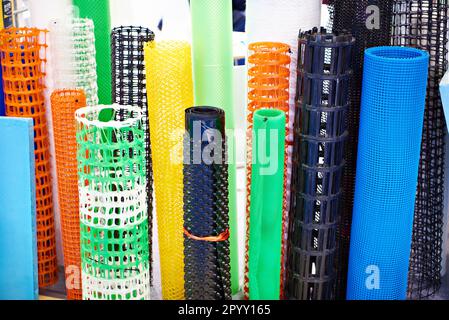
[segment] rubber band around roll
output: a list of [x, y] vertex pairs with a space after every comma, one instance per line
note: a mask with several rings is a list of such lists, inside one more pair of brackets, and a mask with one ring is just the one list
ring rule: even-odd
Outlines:
[[192, 234], [184, 228], [184, 234], [189, 238], [193, 240], [199, 241], [212, 242], [223, 242], [228, 240], [230, 236], [230, 234], [229, 229], [228, 229], [219, 235], [217, 236], [199, 237]]

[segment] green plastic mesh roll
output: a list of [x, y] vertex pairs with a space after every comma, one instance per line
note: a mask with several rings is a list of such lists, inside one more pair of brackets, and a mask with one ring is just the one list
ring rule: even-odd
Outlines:
[[[77, 149], [79, 188], [82, 280], [83, 300], [146, 300], [150, 298], [150, 285], [148, 231], [148, 216], [146, 198], [146, 173], [144, 131], [142, 123], [142, 113], [140, 108], [114, 105], [90, 107], [78, 109], [75, 115], [77, 123]], [[103, 113], [113, 115], [109, 118], [99, 116]]]
[[[223, 109], [226, 114], [226, 130], [235, 129], [233, 97], [233, 44], [232, 35], [233, 29], [232, 0], [191, 0], [193, 49], [194, 89], [196, 105], [211, 106]], [[229, 167], [229, 204], [231, 259], [231, 276], [232, 294], [238, 293], [239, 288], [239, 275], [236, 198], [236, 176], [234, 137], [229, 137], [229, 147], [234, 149], [230, 150]]]
[[280, 282], [282, 235], [282, 223], [284, 180], [285, 136], [286, 116], [284, 112], [276, 109], [263, 109], [256, 111], [254, 117], [253, 140], [253, 157], [251, 188], [250, 223], [249, 252], [249, 299], [254, 300], [278, 300], [280, 296]]
[[98, 87], [98, 96], [100, 104], [111, 104], [112, 102], [111, 92], [112, 88], [111, 47], [111, 41], [110, 34], [111, 30], [110, 11], [109, 0], [73, 0], [73, 4], [79, 8], [79, 12], [80, 18], [89, 18], [93, 20], [95, 29], [95, 35], [96, 57], [97, 65]]

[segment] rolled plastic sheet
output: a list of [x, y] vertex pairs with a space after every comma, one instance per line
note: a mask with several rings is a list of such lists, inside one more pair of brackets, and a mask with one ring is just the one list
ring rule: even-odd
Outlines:
[[185, 299], [190, 300], [231, 300], [230, 251], [229, 235], [228, 176], [226, 153], [225, 113], [221, 109], [206, 107], [195, 107], [186, 110], [186, 135], [184, 149], [184, 251], [185, 273]]
[[261, 109], [254, 112], [253, 147], [253, 163], [252, 168], [251, 193], [249, 251], [249, 299], [254, 300], [280, 300], [280, 286], [281, 264], [283, 205], [284, 193], [285, 169], [284, 164], [285, 160], [286, 116], [283, 111], [276, 109]]
[[29, 118], [0, 117], [0, 177], [0, 208], [0, 217], [2, 222], [0, 226], [0, 300], [38, 300], [38, 280], [36, 226], [36, 217], [34, 147], [34, 137], [33, 120]]
[[424, 124], [423, 140], [421, 146], [421, 155], [416, 202], [408, 286], [408, 297], [412, 299], [424, 299], [433, 295], [439, 291], [442, 281], [442, 255], [446, 255], [443, 243], [443, 232], [444, 228], [445, 200], [446, 162], [445, 158], [447, 129], [439, 87], [440, 82], [448, 68], [447, 46], [448, 42], [448, 23], [449, 1], [431, 1], [399, 0], [394, 2], [394, 8], [392, 44], [410, 46], [427, 51], [430, 55], [430, 63]]
[[[290, 194], [290, 183], [292, 171], [293, 131], [293, 123], [295, 115], [297, 80], [298, 33], [299, 30], [308, 30], [320, 26], [322, 1], [318, 0], [247, 0], [246, 22], [247, 42], [249, 44], [257, 42], [281, 42], [289, 45], [291, 53], [289, 103], [289, 120], [288, 152], [289, 152], [287, 169], [288, 175], [287, 182], [286, 195], [287, 207], [289, 206]], [[287, 245], [287, 235], [288, 219], [284, 219], [283, 236], [283, 265], [284, 267], [286, 258], [285, 253]], [[282, 287], [285, 276], [285, 269], [283, 266], [282, 274]]]
[[423, 124], [426, 89], [427, 70], [430, 57], [427, 52], [411, 48], [397, 47], [376, 47], [366, 50], [365, 56], [357, 170], [356, 187], [351, 239], [347, 298], [351, 300], [398, 300], [406, 298], [407, 288], [407, 278], [412, 237], [413, 217]]
[[35, 28], [11, 28], [0, 31], [0, 51], [5, 97], [6, 115], [13, 117], [32, 118], [34, 122], [36, 191], [36, 211], [38, 256], [39, 288], [55, 284], [57, 280], [57, 265], [55, 233], [50, 165], [49, 142], [46, 117], [44, 73], [45, 59], [44, 55], [46, 46], [45, 41], [46, 32]]
[[81, 272], [80, 239], [79, 195], [78, 192], [78, 172], [75, 115], [76, 110], [86, 106], [86, 98], [83, 90], [55, 90], [51, 97], [51, 102], [54, 124], [54, 134], [58, 180], [61, 228], [62, 234], [66, 283], [67, 300], [82, 300]]
[[348, 128], [349, 134], [346, 152], [346, 162], [343, 185], [344, 193], [344, 206], [337, 234], [339, 245], [337, 260], [337, 276], [336, 295], [337, 299], [342, 300], [346, 298], [347, 271], [348, 265], [350, 237], [354, 198], [359, 129], [364, 55], [365, 49], [372, 47], [390, 45], [393, 0], [328, 0], [330, 10], [331, 22], [334, 32], [351, 32], [356, 39], [352, 64], [353, 74], [350, 87], [350, 103], [348, 119]]
[[97, 81], [95, 40], [94, 27], [92, 20], [83, 18], [75, 18], [69, 21], [56, 20], [51, 23], [50, 30], [50, 37], [53, 44], [51, 48], [53, 60], [54, 80], [54, 89], [76, 88], [83, 90], [86, 96], [87, 106], [94, 106], [98, 104], [98, 90]]
[[[232, 0], [191, 0], [193, 52], [193, 65], [195, 100], [195, 105], [207, 105], [222, 108], [226, 115], [226, 129], [235, 130], [233, 87], [233, 29]], [[231, 134], [229, 146], [229, 206], [230, 228], [231, 262], [231, 277], [232, 293], [236, 294], [240, 287], [239, 280], [237, 207], [236, 202], [237, 195], [235, 150], [234, 135]]]
[[298, 300], [330, 300], [335, 298], [336, 266], [336, 252], [338, 245], [336, 234], [342, 211], [342, 178], [345, 166], [345, 144], [348, 137], [347, 126], [349, 103], [349, 86], [351, 74], [352, 49], [355, 41], [351, 35], [346, 33], [333, 34], [324, 29], [316, 29], [299, 34], [298, 76], [298, 110], [295, 121], [292, 186], [288, 239], [286, 298]]
[[104, 104], [110, 104], [112, 100], [111, 96], [112, 76], [111, 49], [111, 39], [110, 35], [111, 31], [110, 10], [109, 0], [73, 0], [73, 4], [79, 8], [79, 18], [88, 18], [92, 20], [95, 26], [95, 37], [96, 59], [98, 82], [98, 91], [99, 103]]
[[184, 299], [184, 259], [183, 216], [183, 141], [185, 122], [185, 110], [193, 105], [193, 93], [191, 47], [188, 42], [182, 41], [169, 40], [157, 42], [149, 42], [145, 47], [145, 58], [148, 104], [148, 112], [150, 127], [155, 192], [161, 269], [162, 293], [164, 300], [177, 300]]
[[[250, 44], [248, 62], [249, 68], [248, 73], [249, 79], [248, 86], [249, 90], [248, 97], [249, 102], [247, 109], [247, 134], [246, 195], [246, 245], [245, 264], [244, 293], [246, 298], [249, 298], [249, 271], [248, 267], [249, 251], [250, 225], [250, 207], [252, 196], [251, 188], [252, 184], [252, 170], [253, 120], [255, 112], [262, 109], [278, 109], [284, 112], [288, 124], [289, 106], [289, 80], [290, 72], [289, 67], [291, 60], [289, 53], [290, 48], [287, 44], [270, 42], [258, 42]], [[287, 210], [286, 194], [285, 192], [287, 184], [287, 173], [285, 173], [284, 185], [283, 216], [283, 221], [286, 220]], [[287, 170], [287, 153], [284, 157], [286, 162], [283, 170]], [[283, 135], [288, 137], [288, 132]]]
[[111, 36], [112, 50], [112, 82], [112, 94], [114, 102], [120, 105], [129, 105], [138, 107], [142, 109], [143, 117], [143, 123], [145, 134], [145, 156], [147, 179], [146, 195], [147, 199], [148, 218], [149, 222], [148, 228], [149, 232], [148, 235], [150, 251], [150, 274], [152, 274], [152, 249], [153, 203], [152, 199], [153, 195], [153, 177], [150, 136], [148, 117], [148, 108], [146, 86], [145, 61], [144, 56], [144, 44], [154, 40], [154, 33], [147, 28], [130, 26], [113, 28]]
[[[148, 236], [148, 221], [146, 203], [145, 145], [141, 110], [136, 107], [112, 105], [81, 108], [76, 111], [76, 130], [79, 185], [82, 277], [83, 300], [148, 300], [150, 296], [150, 282]], [[112, 115], [108, 120], [100, 114]]]

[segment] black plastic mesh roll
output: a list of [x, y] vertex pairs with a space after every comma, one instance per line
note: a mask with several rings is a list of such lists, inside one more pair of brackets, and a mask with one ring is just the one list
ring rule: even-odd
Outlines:
[[148, 112], [144, 55], [144, 44], [154, 40], [154, 33], [149, 29], [142, 27], [127, 26], [114, 28], [111, 34], [112, 56], [112, 96], [113, 102], [122, 105], [128, 105], [142, 108], [145, 138], [147, 186], [148, 230], [148, 236], [150, 248], [150, 273], [152, 276], [152, 243], [153, 223], [152, 219], [153, 203], [152, 199], [153, 189], [153, 176]]
[[417, 194], [416, 201], [408, 286], [408, 298], [413, 299], [420, 299], [431, 296], [439, 290], [441, 284], [443, 220], [445, 164], [445, 138], [446, 124], [439, 89], [439, 84], [448, 66], [447, 56], [448, 14], [449, 5], [447, 0], [434, 1], [428, 0], [395, 0], [394, 12], [392, 44], [416, 47], [428, 51], [430, 55], [430, 62], [426, 104]]
[[206, 107], [196, 107], [186, 110], [186, 132], [189, 136], [185, 139], [184, 154], [184, 223], [185, 299], [190, 300], [231, 300], [230, 267], [229, 228], [228, 166], [226, 162], [225, 113], [221, 109]]
[[351, 59], [354, 40], [350, 34], [327, 34], [325, 28], [320, 31], [314, 30], [300, 35], [299, 43], [298, 74], [298, 92], [293, 159], [292, 193], [289, 217], [290, 224], [288, 244], [286, 298], [304, 300], [329, 300], [335, 297], [334, 290], [336, 275], [337, 226], [342, 212], [342, 186], [345, 161], [345, 144], [348, 137], [347, 126], [347, 118], [349, 106], [349, 86], [351, 75]]
[[346, 155], [346, 167], [343, 179], [344, 198], [343, 203], [343, 209], [337, 235], [339, 245], [337, 259], [337, 274], [336, 299], [345, 299], [346, 292], [350, 236], [354, 198], [359, 126], [364, 54], [365, 49], [372, 47], [390, 45], [391, 25], [393, 10], [393, 0], [330, 0], [329, 5], [333, 29], [334, 32], [350, 31], [355, 38], [354, 51], [352, 62], [353, 75], [350, 86], [350, 105], [348, 117], [348, 128], [349, 134]]

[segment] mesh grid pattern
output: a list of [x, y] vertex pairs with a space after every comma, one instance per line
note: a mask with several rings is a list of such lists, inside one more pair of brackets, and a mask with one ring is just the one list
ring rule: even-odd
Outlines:
[[94, 25], [91, 19], [76, 18], [69, 22], [56, 20], [51, 24], [50, 33], [52, 44], [52, 52], [54, 68], [54, 72], [53, 76], [54, 82], [54, 87], [58, 89], [73, 88], [82, 89], [85, 93], [88, 106], [94, 106], [98, 104], [98, 88], [97, 83], [96, 60]]
[[154, 40], [154, 34], [151, 30], [141, 27], [126, 26], [114, 28], [111, 35], [112, 55], [112, 91], [112, 96], [113, 102], [122, 105], [130, 105], [142, 108], [145, 135], [146, 165], [147, 179], [147, 203], [149, 224], [148, 229], [149, 233], [148, 236], [150, 248], [150, 274], [152, 274], [152, 249], [153, 203], [152, 199], [153, 189], [153, 176], [151, 154], [150, 133], [148, 119], [148, 111], [144, 51], [144, 44]]
[[[255, 111], [263, 109], [278, 109], [285, 112], [288, 125], [289, 105], [289, 82], [290, 70], [289, 70], [291, 59], [289, 55], [290, 47], [286, 44], [270, 42], [257, 42], [249, 45], [249, 55], [248, 62], [250, 66], [248, 71], [249, 79], [248, 85], [249, 89], [248, 97], [249, 101], [247, 111], [247, 127], [246, 172], [247, 176], [246, 180], [246, 239], [245, 262], [244, 290], [245, 298], [249, 298], [249, 270], [248, 266], [249, 256], [250, 213], [252, 162], [252, 142], [253, 120]], [[286, 222], [287, 210], [287, 205], [286, 192], [284, 192], [283, 209], [283, 221]], [[284, 189], [286, 191], [287, 175], [286, 171]], [[287, 128], [286, 140], [288, 138], [288, 126]], [[288, 161], [287, 154], [284, 161]], [[287, 162], [285, 165], [285, 172], [287, 169]]]
[[[138, 108], [116, 105], [81, 108], [76, 111], [76, 130], [79, 185], [81, 245], [82, 279], [83, 300], [142, 300], [150, 298], [149, 251], [148, 244], [148, 220], [146, 204], [146, 186], [144, 132], [142, 125], [142, 113]], [[109, 113], [113, 115], [109, 118], [105, 117]]]
[[288, 254], [287, 255], [287, 269], [286, 298], [304, 300], [326, 300], [333, 299], [336, 276], [335, 261], [337, 247], [336, 234], [342, 206], [342, 180], [345, 162], [344, 157], [345, 143], [347, 139], [347, 119], [349, 104], [349, 84], [351, 73], [351, 53], [354, 41], [351, 35], [345, 34], [336, 35], [326, 33], [325, 29], [315, 30], [299, 35], [298, 81], [298, 97], [295, 124], [295, 138], [293, 160], [292, 191], [290, 205]]
[[448, 1], [438, 1], [396, 0], [394, 8], [394, 12], [392, 44], [397, 45], [411, 46], [428, 51], [430, 55], [430, 63], [422, 145], [421, 146], [421, 156], [415, 212], [411, 258], [410, 263], [408, 296], [412, 299], [420, 299], [428, 297], [437, 292], [441, 284], [443, 221], [445, 165], [445, 142], [446, 124], [439, 89], [439, 84], [448, 66], [447, 56], [448, 28], [448, 15], [449, 5]]
[[[186, 134], [184, 150], [184, 229], [193, 236], [184, 235], [185, 286], [185, 299], [190, 300], [231, 300], [230, 251], [229, 237], [224, 237], [225, 233], [229, 236], [229, 205], [228, 168], [226, 158], [225, 112], [221, 109], [201, 107], [202, 108], [191, 108], [186, 111]], [[202, 157], [213, 145], [219, 156], [216, 162], [208, 163], [209, 159]], [[220, 134], [221, 143], [214, 140]], [[216, 241], [204, 239], [216, 237]], [[201, 151], [201, 155], [195, 153]]]
[[426, 81], [429, 56], [426, 52], [412, 48], [392, 47], [377, 47], [366, 50], [365, 56], [358, 156], [356, 187], [349, 262], [347, 298], [351, 300], [394, 300], [406, 298], [408, 269], [412, 236], [413, 217], [423, 124], [426, 89]]
[[[337, 234], [338, 244], [336, 297], [339, 299], [344, 299], [346, 295], [346, 290], [349, 247], [355, 185], [359, 127], [364, 54], [366, 48], [389, 45], [390, 43], [392, 14], [392, 4], [393, 0], [329, 0], [329, 5], [331, 16], [331, 22], [334, 32], [342, 32], [347, 31], [352, 33], [356, 40], [354, 47], [354, 53], [352, 63], [353, 75], [350, 87], [350, 105], [348, 117], [348, 130], [349, 134], [346, 153], [346, 163], [345, 172], [343, 180], [344, 197], [343, 209]], [[380, 20], [379, 28], [367, 28], [367, 23], [370, 13], [367, 13], [367, 8], [372, 5], [376, 6], [379, 10], [379, 16]]]
[[147, 79], [148, 111], [152, 148], [153, 167], [160, 254], [161, 258], [162, 295], [164, 299], [171, 300], [184, 299], [184, 250], [183, 227], [183, 160], [182, 143], [179, 147], [179, 141], [183, 141], [185, 122], [185, 110], [193, 105], [193, 92], [191, 47], [187, 41], [152, 41], [145, 46], [145, 63]]
[[54, 124], [54, 136], [56, 155], [57, 174], [58, 178], [59, 198], [64, 258], [66, 277], [67, 300], [82, 300], [81, 279], [80, 236], [79, 202], [78, 187], [78, 179], [77, 150], [75, 116], [76, 110], [86, 106], [86, 97], [82, 90], [55, 90], [51, 96], [51, 106]]
[[37, 229], [38, 272], [39, 287], [49, 286], [57, 282], [57, 266], [55, 233], [52, 194], [48, 132], [46, 117], [46, 111], [44, 90], [46, 41], [46, 32], [35, 28], [11, 28], [0, 31], [0, 50], [5, 98], [6, 116], [32, 118], [34, 122], [35, 166], [36, 174], [36, 207]]

